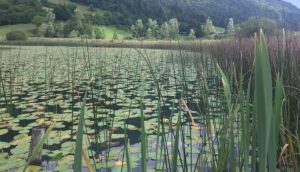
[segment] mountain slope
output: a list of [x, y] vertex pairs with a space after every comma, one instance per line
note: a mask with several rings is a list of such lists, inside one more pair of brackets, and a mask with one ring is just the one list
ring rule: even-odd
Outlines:
[[286, 0], [284, 1], [289, 2], [296, 6], [300, 9], [300, 1], [298, 0]]
[[98, 8], [109, 11], [118, 19], [116, 24], [129, 25], [139, 18], [146, 19], [150, 17], [156, 19], [160, 22], [164, 21], [168, 18], [177, 17], [181, 23], [183, 30], [193, 27], [197, 27], [206, 20], [209, 15], [217, 26], [225, 27], [230, 17], [234, 18], [237, 23], [245, 21], [251, 16], [262, 16], [271, 18], [276, 20], [278, 24], [282, 26], [284, 25], [290, 29], [298, 29], [300, 26], [300, 9], [299, 9], [293, 5], [282, 0], [73, 0], [71, 1], [87, 5], [92, 5]]

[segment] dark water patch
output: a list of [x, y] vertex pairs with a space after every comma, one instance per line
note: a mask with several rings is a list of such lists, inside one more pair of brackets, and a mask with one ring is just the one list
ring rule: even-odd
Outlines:
[[46, 107], [46, 112], [50, 112], [58, 114], [62, 114], [63, 112], [63, 108], [60, 107], [60, 105], [51, 105], [47, 104]]
[[4, 134], [5, 135], [0, 136], [0, 140], [3, 142], [9, 142], [13, 140], [14, 136], [16, 136], [18, 133], [18, 131], [10, 130], [9, 128], [8, 133]]

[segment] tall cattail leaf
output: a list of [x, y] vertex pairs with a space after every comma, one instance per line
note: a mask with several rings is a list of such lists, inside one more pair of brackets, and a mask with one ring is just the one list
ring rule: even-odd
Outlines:
[[76, 137], [76, 142], [75, 155], [74, 168], [74, 172], [81, 172], [82, 168], [82, 151], [83, 135], [84, 121], [84, 117], [86, 105], [86, 101], [87, 91], [84, 96], [82, 106], [81, 104], [81, 109], [79, 121]]
[[267, 171], [267, 166], [269, 146], [270, 136], [271, 124], [273, 117], [272, 93], [272, 81], [270, 64], [268, 50], [264, 36], [263, 32], [261, 30], [259, 38], [255, 40], [255, 95], [256, 99], [255, 104], [255, 113], [257, 113], [257, 135], [258, 151], [259, 167], [259, 171]]

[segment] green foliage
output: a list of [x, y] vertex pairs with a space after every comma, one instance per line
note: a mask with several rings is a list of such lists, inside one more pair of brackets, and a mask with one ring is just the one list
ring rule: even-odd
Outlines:
[[177, 19], [175, 18], [173, 18], [168, 21], [169, 29], [169, 35], [171, 39], [178, 39], [179, 31], [179, 23]]
[[252, 0], [203, 0], [199, 1], [195, 0], [173, 0], [175, 1], [167, 0], [162, 2], [157, 0], [116, 0], [112, 1], [102, 0], [73, 0], [71, 1], [87, 5], [92, 4], [96, 7], [106, 11], [110, 11], [110, 15], [105, 17], [109, 25], [129, 25], [135, 22], [139, 18], [145, 21], [149, 18], [155, 18], [159, 23], [163, 23], [166, 19], [166, 15], [171, 18], [177, 18], [180, 22], [184, 23], [183, 27], [179, 30], [182, 32], [188, 32], [190, 28], [195, 28], [205, 23], [207, 16], [210, 16], [216, 26], [226, 28], [227, 24], [226, 18], [227, 19], [234, 16], [236, 24], [247, 20], [251, 16], [256, 16], [254, 15], [269, 17], [278, 21], [278, 22], [282, 22], [279, 16], [282, 16], [282, 7], [285, 7], [285, 23], [287, 27], [295, 29], [300, 28], [297, 25], [300, 16], [299, 9], [282, 1], [268, 0], [264, 1]]
[[36, 15], [32, 18], [31, 23], [35, 25], [37, 26], [35, 27], [38, 27], [43, 23], [45, 22], [45, 18], [42, 16]]
[[68, 5], [64, 4], [58, 4], [53, 10], [53, 11], [55, 15], [57, 20], [61, 20], [66, 21], [70, 19], [71, 19], [74, 14], [74, 10], [76, 9], [76, 6], [69, 4]]
[[37, 32], [39, 36], [45, 36], [45, 35], [47, 31], [48, 25], [45, 23], [42, 24], [38, 27]]
[[[80, 10], [78, 9], [76, 9], [74, 14], [72, 18], [73, 19], [68, 20], [64, 28], [64, 31], [65, 35], [69, 35], [72, 31], [74, 34], [76, 30], [80, 35], [87, 34], [89, 35], [91, 32], [91, 27], [87, 25], [84, 25], [83, 22], [84, 17]], [[72, 35], [74, 35], [73, 33]]]
[[60, 37], [60, 38], [64, 37], [64, 23], [62, 22], [58, 22], [54, 24], [55, 34], [56, 37]]
[[272, 35], [274, 34], [277, 27], [275, 21], [271, 19], [263, 17], [250, 17], [248, 20], [240, 25], [240, 29], [238, 33], [238, 35], [242, 36], [246, 36], [249, 37], [254, 35], [254, 33], [258, 33], [259, 31], [259, 29], [263, 29], [264, 33], [267, 35]]
[[54, 13], [50, 11], [48, 11], [46, 16], [45, 19], [45, 23], [49, 24], [50, 23], [54, 23], [55, 22], [55, 18], [56, 18]]
[[23, 40], [27, 40], [27, 38], [26, 34], [22, 31], [10, 31], [12, 32], [8, 32], [6, 35], [6, 40], [17, 41]]
[[180, 115], [181, 111], [179, 114], [178, 120], [176, 126], [176, 130], [175, 141], [173, 150], [172, 161], [172, 166], [171, 170], [172, 172], [176, 172], [177, 170], [177, 163], [178, 155], [179, 149], [178, 151], [179, 141], [180, 136], [181, 120], [181, 113]]
[[[147, 25], [148, 29], [151, 29], [152, 36], [156, 38], [157, 38], [159, 33], [158, 30], [159, 32], [159, 27], [157, 21], [150, 18], [149, 17]], [[148, 33], [148, 30], [147, 31]]]
[[187, 37], [188, 40], [195, 40], [197, 37], [196, 38], [194, 29], [190, 29], [190, 31]]
[[46, 32], [44, 36], [49, 37], [54, 37], [56, 32], [55, 31], [53, 23], [49, 23], [47, 26]]
[[235, 28], [233, 18], [230, 18], [226, 29], [226, 35], [229, 36], [233, 36], [235, 33]]
[[170, 31], [168, 22], [164, 22], [161, 26], [160, 30], [159, 34], [160, 32], [160, 38], [163, 39], [169, 39], [170, 37]]
[[151, 29], [152, 28], [148, 28], [147, 30], [146, 37], [148, 39], [153, 39], [154, 38], [153, 33]]
[[268, 150], [270, 142], [270, 138], [271, 122], [273, 120], [272, 97], [272, 82], [270, 65], [269, 61], [269, 57], [266, 43], [262, 34], [259, 39], [255, 38], [255, 98], [254, 109], [257, 121], [257, 126], [256, 131], [258, 138], [257, 146], [258, 150], [259, 166], [259, 171], [266, 171], [267, 169]]
[[140, 38], [144, 37], [145, 35], [145, 30], [143, 22], [141, 19], [138, 19], [135, 23], [135, 24], [131, 26], [132, 34], [133, 32], [133, 37]]
[[215, 26], [214, 26], [212, 21], [210, 17], [208, 18], [207, 19], [205, 25], [203, 27], [203, 32], [205, 36], [205, 37], [210, 39], [213, 38], [213, 34], [214, 35], [216, 31], [215, 30]]
[[74, 30], [70, 32], [67, 37], [70, 38], [75, 38], [79, 36], [79, 32], [75, 30]]
[[117, 40], [118, 39], [118, 35], [116, 31], [113, 33], [113, 37], [112, 38], [113, 40]]
[[44, 16], [45, 12], [42, 8], [42, 3], [38, 0], [1, 0], [0, 3], [0, 25], [14, 24], [21, 23], [27, 23], [31, 22], [32, 18], [37, 15], [40, 16]]
[[83, 133], [85, 117], [86, 105], [87, 92], [86, 92], [84, 97], [83, 100], [81, 107], [81, 112], [80, 112], [78, 128], [76, 134], [76, 144], [75, 153], [74, 172], [81, 172], [82, 168], [82, 153], [83, 137]]
[[83, 27], [83, 29], [81, 33], [80, 34], [88, 38], [94, 38], [95, 36], [94, 28], [90, 25], [88, 24], [84, 24]]
[[96, 28], [95, 31], [95, 38], [98, 39], [104, 39], [105, 37], [104, 30], [101, 28]]

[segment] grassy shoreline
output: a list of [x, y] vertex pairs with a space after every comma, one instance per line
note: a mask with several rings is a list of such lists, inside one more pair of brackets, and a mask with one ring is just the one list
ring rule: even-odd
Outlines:
[[190, 50], [194, 50], [198, 47], [204, 43], [212, 43], [217, 41], [203, 40], [186, 41], [180, 40], [107, 40], [85, 39], [76, 39], [54, 38], [32, 38], [26, 41], [13, 41], [1, 40], [0, 45], [9, 46], [68, 46], [73, 47], [80, 46], [99, 47], [103, 47], [126, 48], [136, 48], [159, 49], [173, 49]]

